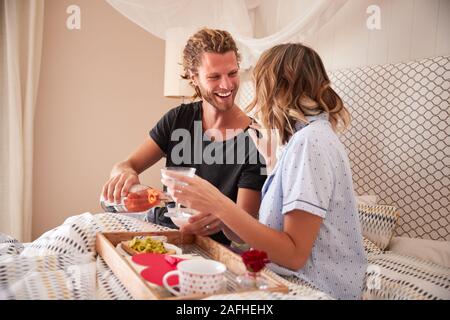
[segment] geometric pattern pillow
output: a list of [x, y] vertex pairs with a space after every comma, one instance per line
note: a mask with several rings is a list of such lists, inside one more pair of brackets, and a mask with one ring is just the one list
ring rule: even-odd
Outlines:
[[363, 236], [377, 245], [381, 250], [385, 250], [394, 234], [394, 232], [398, 218], [397, 208], [393, 206], [381, 205], [369, 205], [359, 204], [358, 207]]
[[383, 253], [384, 251], [379, 248], [379, 246], [378, 246], [367, 238], [365, 237], [363, 237], [363, 244], [366, 255], [375, 255]]
[[368, 261], [369, 265], [366, 274], [366, 278], [364, 282], [363, 299], [366, 300], [450, 300], [450, 268], [425, 260], [410, 256], [398, 254], [389, 251], [379, 255], [368, 256]]

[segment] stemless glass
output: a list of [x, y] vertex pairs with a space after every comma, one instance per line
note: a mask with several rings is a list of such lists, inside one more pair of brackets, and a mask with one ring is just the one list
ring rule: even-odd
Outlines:
[[[166, 167], [161, 169], [161, 174], [163, 178], [167, 179], [171, 179], [176, 181], [176, 179], [171, 178], [166, 175], [166, 172], [174, 172], [183, 175], [183, 176], [192, 177], [195, 175], [196, 168], [188, 167]], [[176, 202], [175, 201], [176, 206], [176, 210], [175, 213], [178, 214], [182, 212], [181, 207], [181, 205]], [[182, 182], [178, 182], [176, 183], [182, 184]]]

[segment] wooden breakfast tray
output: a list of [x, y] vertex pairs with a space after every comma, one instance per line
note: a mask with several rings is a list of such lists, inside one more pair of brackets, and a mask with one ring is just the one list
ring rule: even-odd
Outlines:
[[[96, 239], [96, 249], [114, 273], [121, 281], [135, 299], [145, 300], [149, 299], [158, 300], [162, 300], [197, 299], [207, 297], [203, 295], [174, 296], [163, 287], [147, 282], [133, 266], [131, 261], [122, 255], [115, 247], [123, 241], [130, 240], [136, 236], [166, 236], [169, 243], [173, 244], [179, 247], [183, 250], [183, 254], [196, 254], [208, 259], [212, 259], [224, 263], [227, 267], [226, 276], [227, 282], [226, 291], [222, 294], [241, 292], [247, 292], [252, 290], [240, 288], [235, 279], [239, 275], [245, 273], [245, 266], [242, 261], [241, 257], [224, 246], [207, 237], [192, 235], [183, 235], [178, 231], [161, 231], [157, 232], [112, 232], [98, 233]], [[268, 285], [267, 291], [284, 292], [288, 292], [288, 287], [263, 270], [261, 273]]]

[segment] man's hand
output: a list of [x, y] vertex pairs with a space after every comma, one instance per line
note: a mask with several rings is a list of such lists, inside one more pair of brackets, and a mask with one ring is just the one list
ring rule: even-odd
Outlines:
[[141, 173], [161, 159], [164, 155], [164, 153], [152, 138], [148, 137], [128, 158], [128, 159], [115, 164], [112, 169], [109, 180], [104, 185], [102, 189], [102, 194], [104, 198], [111, 202], [119, 203], [122, 197], [127, 196], [131, 187], [136, 184], [141, 184], [137, 175]]
[[202, 236], [206, 236], [217, 233], [217, 232], [221, 231], [223, 225], [220, 219], [209, 213], [199, 213], [189, 218], [189, 223], [180, 228], [180, 232], [190, 234], [194, 234]]
[[107, 183], [103, 186], [102, 193], [103, 197], [109, 201], [119, 203], [121, 200], [121, 198], [127, 196], [131, 187], [136, 184], [140, 184], [139, 180], [138, 175], [135, 171], [131, 170], [125, 170], [113, 176], [109, 179]]

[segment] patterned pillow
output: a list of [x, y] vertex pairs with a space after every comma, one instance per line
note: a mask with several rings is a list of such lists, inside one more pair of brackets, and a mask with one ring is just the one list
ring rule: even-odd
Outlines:
[[366, 254], [369, 255], [375, 254], [379, 254], [383, 253], [383, 250], [381, 249], [374, 243], [365, 237], [363, 237], [363, 244]]
[[370, 256], [368, 258], [369, 265], [367, 270], [363, 294], [363, 299], [368, 300], [378, 300], [382, 299], [395, 300], [450, 300], [450, 268], [436, 264], [432, 262], [410, 256], [397, 254], [392, 252], [387, 252], [382, 254]]
[[363, 236], [371, 241], [378, 246], [381, 250], [385, 250], [393, 236], [398, 218], [397, 208], [392, 206], [382, 205], [366, 205], [360, 204], [358, 206]]

